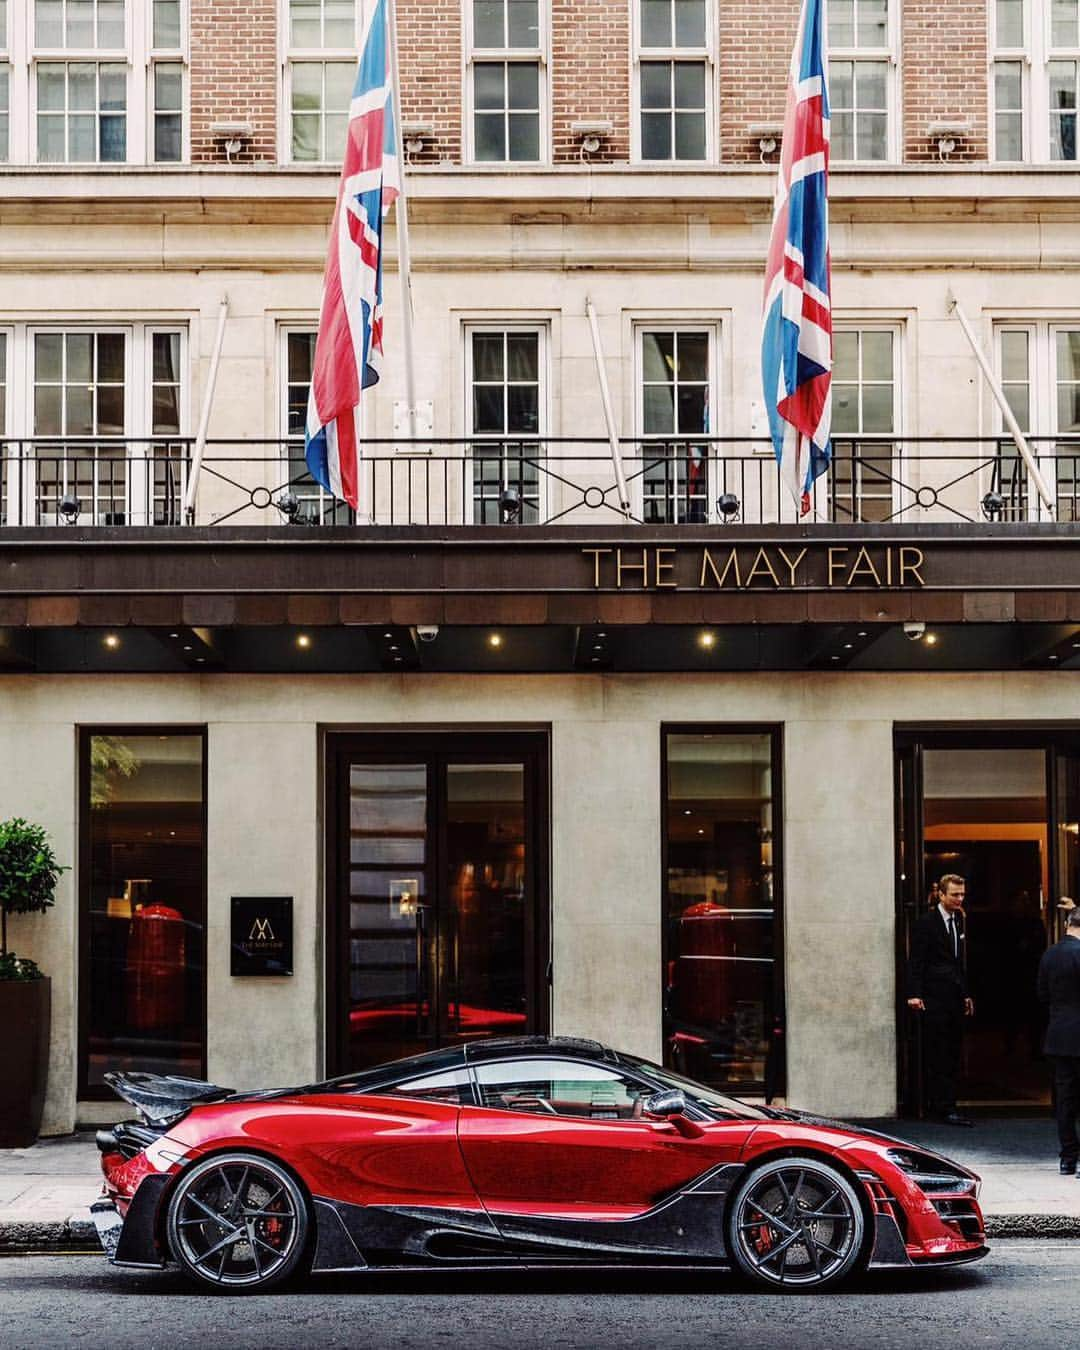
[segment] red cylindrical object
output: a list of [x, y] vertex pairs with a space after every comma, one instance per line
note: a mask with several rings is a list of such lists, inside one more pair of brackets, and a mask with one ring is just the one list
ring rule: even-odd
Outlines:
[[138, 1031], [159, 1031], [179, 1026], [184, 1021], [185, 947], [185, 929], [182, 914], [169, 906], [155, 904], [142, 907], [132, 918], [127, 957], [127, 1018], [132, 1029]]

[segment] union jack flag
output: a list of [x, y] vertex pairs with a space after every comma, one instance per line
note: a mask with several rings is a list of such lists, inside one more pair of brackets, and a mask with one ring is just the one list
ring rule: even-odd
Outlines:
[[339, 194], [331, 232], [306, 422], [306, 460], [310, 473], [325, 489], [357, 510], [359, 502], [359, 447], [363, 437], [364, 410], [361, 392], [379, 381], [383, 356], [382, 260], [384, 216], [400, 192], [386, 0], [365, 0], [360, 63], [352, 98]]
[[809, 511], [811, 487], [830, 461], [832, 334], [830, 263], [828, 232], [828, 182], [830, 119], [824, 46], [825, 0], [803, 0], [798, 32], [792, 56], [781, 156], [765, 282], [762, 363], [764, 392], [773, 443], [780, 471], [803, 515]]

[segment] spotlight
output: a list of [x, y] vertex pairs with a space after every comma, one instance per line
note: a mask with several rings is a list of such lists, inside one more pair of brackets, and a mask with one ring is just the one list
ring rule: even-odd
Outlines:
[[698, 638], [698, 642], [701, 647], [707, 649], [713, 648], [716, 644], [717, 639], [715, 633], [708, 631], [703, 631]]
[[935, 646], [938, 642], [938, 636], [932, 632], [925, 635], [924, 641], [927, 646]]
[[740, 502], [738, 496], [731, 492], [724, 492], [718, 498], [716, 504], [717, 511], [726, 522], [737, 516], [740, 510]]
[[500, 495], [499, 504], [504, 524], [519, 523], [521, 514], [522, 506], [520, 495], [517, 489], [513, 487], [506, 487]]
[[274, 505], [289, 523], [295, 523], [300, 514], [301, 504], [298, 498], [293, 492], [283, 493], [274, 501]]
[[310, 648], [312, 641], [311, 636], [305, 633], [300, 633], [296, 639], [296, 644], [299, 648], [304, 649]]
[[489, 634], [487, 641], [489, 646], [496, 649], [502, 646], [504, 640], [498, 632]]
[[65, 522], [71, 525], [75, 524], [82, 510], [82, 504], [75, 492], [65, 492], [58, 503], [58, 509]]
[[982, 499], [981, 504], [983, 512], [987, 519], [993, 521], [1001, 516], [1005, 507], [1005, 498], [997, 491], [988, 491]]
[[106, 648], [113, 650], [117, 649], [120, 645], [120, 637], [114, 633], [110, 633], [104, 636], [103, 642]]

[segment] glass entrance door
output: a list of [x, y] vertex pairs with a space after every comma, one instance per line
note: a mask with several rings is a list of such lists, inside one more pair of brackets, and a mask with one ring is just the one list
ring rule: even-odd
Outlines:
[[408, 736], [343, 740], [332, 752], [335, 830], [330, 948], [332, 1021], [329, 1058], [341, 1072], [472, 1039], [535, 1032], [546, 1026], [547, 954], [544, 799], [545, 745], [540, 737]]
[[965, 880], [967, 979], [976, 1012], [966, 1024], [960, 1099], [970, 1107], [1045, 1107], [1049, 1102], [1049, 1074], [1040, 1052], [1045, 1017], [1034, 992], [1041, 953], [1058, 938], [1080, 885], [1080, 767], [1073, 735], [1065, 732], [972, 732], [898, 733], [897, 748], [898, 864], [898, 1032], [901, 1110], [908, 1115], [923, 1113], [920, 1019], [906, 1009], [906, 966], [914, 922], [937, 903], [937, 884], [943, 876], [957, 875]]

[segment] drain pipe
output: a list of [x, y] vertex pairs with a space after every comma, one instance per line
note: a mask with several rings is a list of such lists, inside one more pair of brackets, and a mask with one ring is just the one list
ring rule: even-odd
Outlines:
[[597, 314], [591, 297], [586, 297], [586, 313], [589, 321], [604, 413], [621, 511], [624, 516], [631, 517], [631, 505], [622, 461], [621, 450], [604, 359]]

